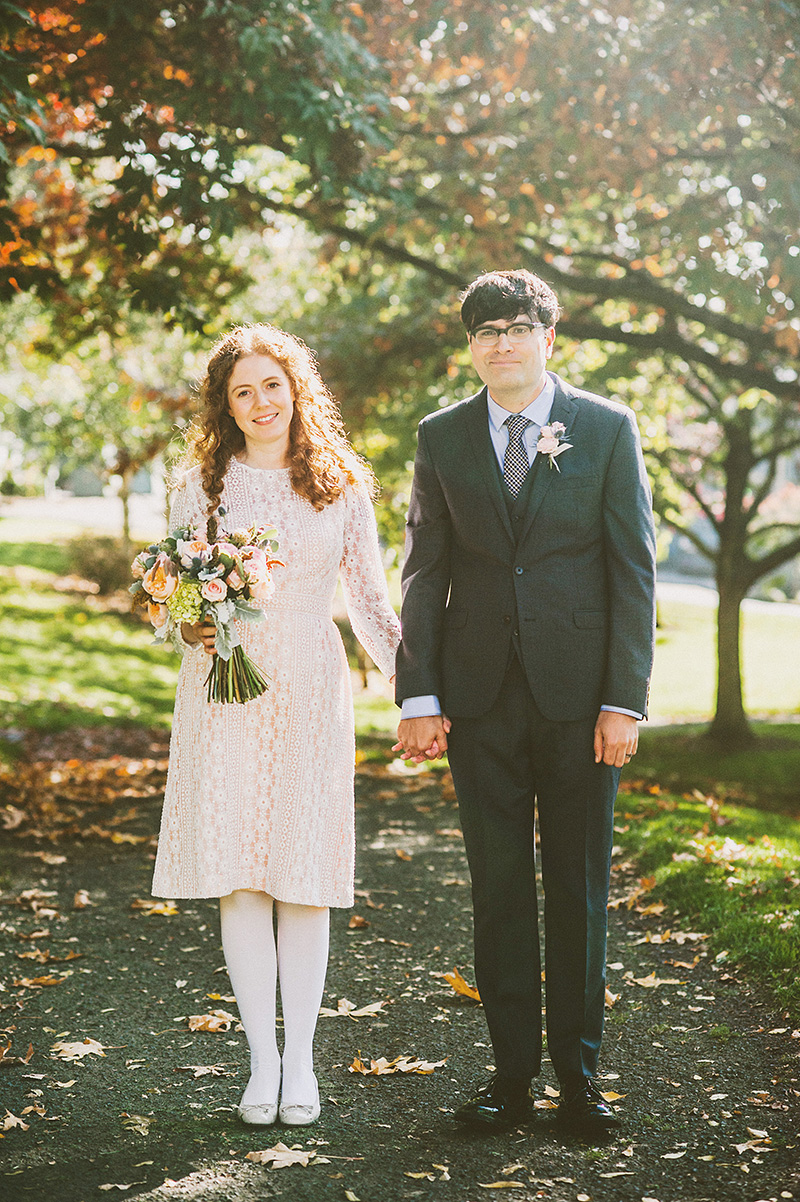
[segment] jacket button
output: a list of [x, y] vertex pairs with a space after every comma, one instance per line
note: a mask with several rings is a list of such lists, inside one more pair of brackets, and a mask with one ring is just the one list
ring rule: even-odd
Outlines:
[[514, 569], [516, 575], [522, 575], [524, 570], [521, 566], [516, 566]]
[[512, 618], [508, 615], [504, 615], [502, 621], [506, 624], [510, 624]]

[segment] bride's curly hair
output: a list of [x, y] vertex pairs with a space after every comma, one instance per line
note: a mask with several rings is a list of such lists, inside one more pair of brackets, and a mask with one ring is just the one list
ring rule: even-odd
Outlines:
[[370, 467], [355, 451], [347, 438], [337, 403], [322, 380], [312, 351], [298, 338], [265, 322], [234, 328], [215, 343], [200, 387], [201, 413], [187, 433], [188, 452], [180, 467], [199, 464], [203, 487], [208, 499], [209, 524], [220, 504], [224, 479], [232, 457], [245, 449], [245, 438], [229, 411], [228, 385], [236, 362], [244, 357], [261, 354], [269, 356], [283, 368], [290, 382], [294, 408], [289, 429], [289, 464], [292, 489], [319, 510], [339, 499], [348, 484], [362, 486], [374, 497], [377, 483]]

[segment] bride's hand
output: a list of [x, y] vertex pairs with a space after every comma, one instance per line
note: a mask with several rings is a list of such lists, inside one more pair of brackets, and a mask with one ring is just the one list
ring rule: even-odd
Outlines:
[[211, 655], [215, 654], [215, 645], [216, 629], [214, 624], [211, 620], [198, 623], [182, 623], [181, 632], [185, 641], [193, 646], [202, 642], [205, 653]]

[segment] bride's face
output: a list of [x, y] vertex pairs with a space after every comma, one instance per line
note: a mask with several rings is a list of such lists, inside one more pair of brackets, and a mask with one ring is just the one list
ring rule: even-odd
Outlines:
[[289, 430], [294, 408], [292, 387], [288, 376], [281, 365], [267, 354], [252, 354], [238, 360], [234, 366], [228, 385], [229, 412], [244, 435], [247, 455], [258, 459], [271, 458], [288, 460], [289, 442]]

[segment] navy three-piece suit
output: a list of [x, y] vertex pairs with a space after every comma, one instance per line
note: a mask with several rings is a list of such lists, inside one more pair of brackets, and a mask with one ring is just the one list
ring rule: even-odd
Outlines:
[[483, 1001], [498, 1071], [513, 1078], [534, 1076], [541, 1068], [541, 982], [534, 847], [534, 813], [538, 816], [544, 901], [547, 1047], [556, 1075], [567, 1088], [595, 1074], [603, 1028], [607, 905], [615, 799], [620, 769], [594, 763], [593, 732], [602, 705], [646, 715], [654, 639], [655, 545], [651, 501], [635, 420], [628, 408], [572, 387], [554, 375], [555, 394], [549, 422], [563, 422], [568, 448], [553, 462], [537, 453], [516, 499], [506, 489], [489, 434], [486, 390], [425, 418], [420, 424], [403, 575], [403, 637], [397, 658], [396, 700], [436, 694], [452, 724], [448, 749], [474, 890], [476, 980]]

